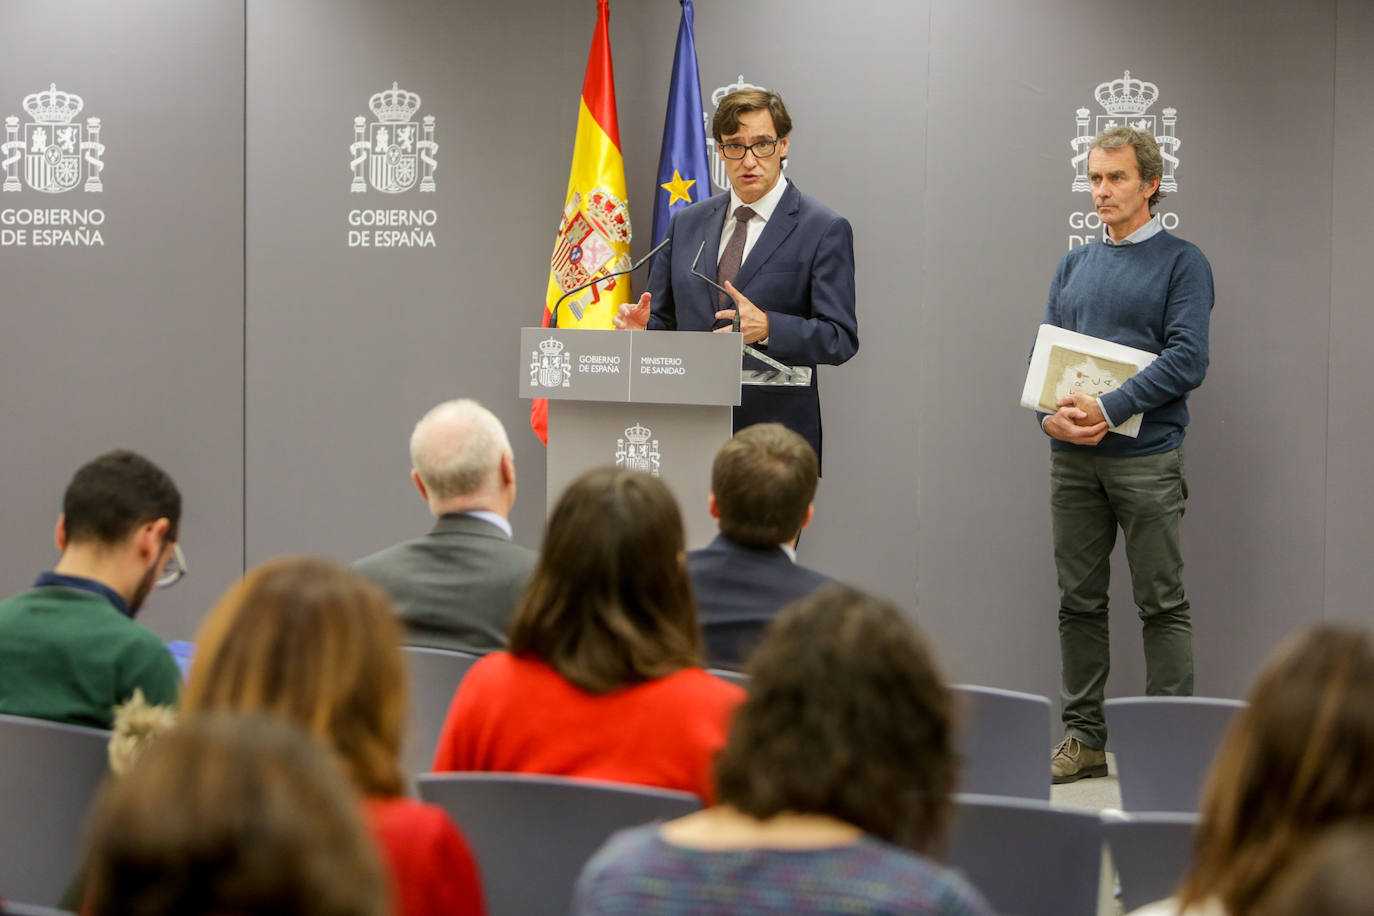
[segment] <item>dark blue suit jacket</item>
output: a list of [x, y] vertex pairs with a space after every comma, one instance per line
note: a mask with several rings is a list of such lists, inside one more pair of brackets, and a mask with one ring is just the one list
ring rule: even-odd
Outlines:
[[[734, 286], [769, 316], [768, 356], [790, 365], [842, 364], [858, 351], [852, 230], [847, 220], [801, 192], [790, 181], [775, 211], [739, 270]], [[652, 299], [649, 329], [708, 331], [714, 327], [719, 292], [690, 271], [704, 240], [698, 271], [715, 280], [720, 241], [730, 197], [728, 191], [675, 212], [666, 234], [672, 241], [654, 259], [648, 284]], [[778, 421], [806, 437], [820, 457], [822, 440], [818, 392], [814, 375], [810, 388], [746, 386], [734, 415], [735, 430], [759, 422]], [[764, 368], [758, 361], [746, 358], [746, 364]]]
[[688, 553], [688, 569], [706, 644], [707, 664], [713, 667], [739, 669], [761, 639], [768, 624], [783, 605], [805, 596], [832, 580], [823, 574], [795, 563], [779, 547], [763, 548], [747, 547], [719, 534], [708, 546]]

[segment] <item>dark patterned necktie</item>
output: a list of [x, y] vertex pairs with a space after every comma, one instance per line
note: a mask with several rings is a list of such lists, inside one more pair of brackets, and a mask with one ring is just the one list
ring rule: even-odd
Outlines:
[[[742, 264], [744, 247], [747, 235], [747, 223], [756, 214], [749, 206], [740, 206], [734, 212], [735, 226], [718, 265], [718, 281], [722, 287], [728, 282], [734, 283]], [[719, 295], [719, 308], [733, 308], [733, 300], [722, 291]]]

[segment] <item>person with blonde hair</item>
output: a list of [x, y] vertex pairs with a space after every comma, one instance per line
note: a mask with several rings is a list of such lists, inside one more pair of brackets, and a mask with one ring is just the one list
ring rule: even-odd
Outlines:
[[390, 866], [396, 913], [400, 916], [485, 912], [477, 868], [468, 844], [440, 808], [404, 798], [405, 781], [398, 762], [407, 708], [406, 678], [399, 643], [399, 628], [385, 595], [365, 578], [326, 559], [299, 557], [273, 560], [250, 571], [222, 597], [199, 631], [195, 664], [181, 704], [182, 716], [229, 711], [268, 714], [294, 723], [332, 749], [338, 762], [364, 800], [363, 811]]
[[358, 812], [353, 791], [321, 747], [284, 723], [254, 717], [202, 716], [188, 721], [159, 736], [124, 777], [106, 783], [94, 807], [87, 860], [88, 894], [81, 912], [94, 916], [217, 916], [234, 913], [264, 916], [388, 916], [386, 877]]
[[736, 714], [727, 745], [717, 759], [718, 805], [670, 822], [628, 830], [614, 836], [586, 867], [577, 887], [574, 910], [581, 916], [632, 913], [642, 916], [734, 914], [857, 914], [916, 913], [934, 916], [973, 916], [992, 912], [965, 880], [938, 864], [957, 774], [953, 701], [925, 641], [895, 606], [843, 586], [828, 585], [782, 609], [749, 664], [750, 696]]
[[607, 467], [587, 471], [567, 488], [552, 512], [534, 575], [512, 622], [509, 651], [489, 654], [470, 669], [454, 695], [437, 748], [433, 769], [526, 772], [628, 782], [689, 791], [708, 799], [711, 793], [711, 759], [724, 742], [730, 716], [744, 691], [702, 670], [701, 638], [685, 564], [684, 535], [678, 507], [666, 484], [647, 474]]
[[1205, 783], [1193, 861], [1175, 897], [1136, 911], [1143, 916], [1247, 916], [1276, 879], [1323, 831], [1343, 823], [1374, 817], [1374, 639], [1365, 628], [1347, 624], [1320, 624], [1289, 638], [1267, 663], [1219, 750]]

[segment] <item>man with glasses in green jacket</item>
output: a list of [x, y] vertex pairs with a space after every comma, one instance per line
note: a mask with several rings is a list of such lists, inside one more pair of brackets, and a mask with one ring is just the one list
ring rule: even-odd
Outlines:
[[138, 688], [151, 705], [172, 705], [180, 689], [179, 669], [161, 638], [133, 620], [152, 588], [174, 584], [187, 570], [177, 541], [182, 499], [173, 481], [161, 468], [134, 452], [119, 450], [95, 458], [77, 471], [66, 491], [54, 538], [61, 555], [54, 569], [39, 576], [32, 588], [0, 603], [0, 713], [105, 728], [111, 727], [114, 707], [129, 700]]

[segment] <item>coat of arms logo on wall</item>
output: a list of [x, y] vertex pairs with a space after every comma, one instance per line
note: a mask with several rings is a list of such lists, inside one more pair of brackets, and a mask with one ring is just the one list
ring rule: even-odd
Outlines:
[[1095, 97], [1105, 113], [1096, 115], [1095, 120], [1090, 109], [1083, 107], [1076, 110], [1076, 136], [1069, 142], [1074, 152], [1069, 163], [1076, 170], [1071, 189], [1075, 191], [1090, 191], [1087, 160], [1093, 138], [1106, 128], [1123, 125], [1148, 132], [1156, 138], [1164, 164], [1160, 192], [1172, 192], [1178, 189], [1175, 171], [1180, 161], [1175, 155], [1181, 143], [1176, 135], [1177, 109], [1170, 107], [1162, 108], [1159, 117], [1148, 112], [1159, 96], [1158, 85], [1132, 77], [1128, 69], [1121, 78], [1099, 84], [1095, 90]]
[[394, 81], [391, 89], [376, 93], [369, 99], [369, 107], [375, 118], [371, 123], [363, 116], [354, 117], [354, 139], [350, 147], [353, 175], [350, 191], [360, 193], [366, 192], [369, 187], [387, 194], [403, 193], [417, 186], [422, 193], [435, 191], [438, 143], [434, 140], [436, 117], [427, 114], [417, 122], [416, 117], [421, 105], [419, 94], [400, 89]]
[[101, 120], [97, 117], [86, 117], [84, 125], [78, 118], [84, 107], [84, 100], [78, 95], [58, 89], [53, 82], [49, 88], [23, 97], [22, 108], [31, 120], [21, 125], [19, 116], [8, 116], [5, 120], [5, 141], [0, 147], [4, 172], [3, 192], [16, 192], [22, 189], [20, 177], [22, 167], [23, 183], [33, 190], [45, 193], [62, 193], [73, 190], [79, 185], [87, 192], [100, 192], [104, 189], [100, 176], [105, 166], [101, 159], [106, 147], [100, 142]]

